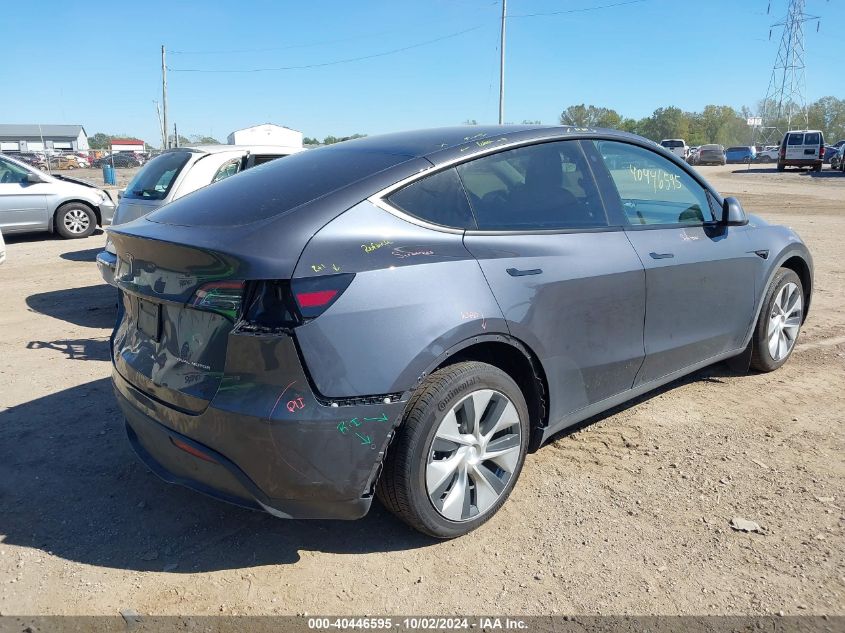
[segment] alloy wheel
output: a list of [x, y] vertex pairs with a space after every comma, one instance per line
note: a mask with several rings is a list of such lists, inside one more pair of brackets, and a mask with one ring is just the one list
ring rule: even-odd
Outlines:
[[83, 210], [74, 208], [65, 213], [63, 221], [65, 227], [69, 233], [76, 234], [82, 234], [88, 230], [90, 223], [90, 219], [87, 213]]
[[767, 332], [768, 350], [775, 363], [786, 357], [790, 352], [794, 345], [799, 332], [802, 317], [803, 303], [801, 293], [796, 284], [790, 282], [784, 285], [778, 292], [772, 305]]
[[522, 436], [519, 415], [513, 403], [502, 392], [484, 389], [470, 394], [453, 406], [439, 424], [430, 448], [426, 469], [426, 488], [432, 505], [445, 518], [457, 522], [468, 521], [486, 512], [500, 499], [519, 464]]

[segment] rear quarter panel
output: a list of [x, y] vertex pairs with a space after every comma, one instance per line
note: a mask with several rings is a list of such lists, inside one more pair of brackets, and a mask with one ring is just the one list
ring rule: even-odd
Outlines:
[[296, 267], [294, 277], [312, 277], [343, 272], [357, 274], [350, 286], [328, 311], [295, 330], [303, 358], [316, 388], [325, 397], [337, 398], [402, 392], [413, 387], [431, 364], [452, 347], [475, 336], [508, 332], [501, 313], [477, 262], [463, 245], [461, 233], [442, 232], [413, 224], [364, 201], [331, 222], [315, 235], [306, 247]]

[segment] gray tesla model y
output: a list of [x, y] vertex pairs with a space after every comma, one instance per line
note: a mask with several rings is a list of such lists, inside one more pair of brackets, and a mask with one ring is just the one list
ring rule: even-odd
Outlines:
[[497, 511], [514, 487], [526, 455], [562, 429], [709, 364], [730, 358], [733, 368], [772, 371], [785, 362], [793, 350], [812, 297], [812, 258], [795, 232], [745, 214], [738, 200], [722, 197], [681, 160], [647, 140], [619, 132], [578, 128], [510, 126], [436, 129], [372, 137], [305, 152], [248, 171], [187, 196], [139, 220], [109, 230], [118, 255], [116, 282], [122, 292], [122, 309], [113, 337], [113, 381], [132, 445], [143, 461], [161, 477], [228, 501], [289, 518], [359, 518], [367, 512], [374, 496], [413, 527], [437, 537], [457, 537], [479, 526]]

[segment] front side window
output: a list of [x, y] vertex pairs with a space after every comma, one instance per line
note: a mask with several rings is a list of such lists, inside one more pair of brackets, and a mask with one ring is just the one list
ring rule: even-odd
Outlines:
[[12, 162], [0, 158], [0, 184], [21, 184], [26, 182], [27, 180], [28, 171]]
[[[191, 156], [191, 152], [183, 151], [163, 153], [146, 164], [136, 175], [127, 187], [123, 196], [130, 199], [161, 200], [166, 197], [174, 183], [176, 178]], [[128, 161], [130, 157], [124, 157], [122, 161]], [[118, 161], [116, 155], [115, 165]]]
[[387, 200], [393, 205], [412, 216], [442, 226], [463, 229], [475, 228], [471, 210], [455, 169], [448, 169], [416, 181], [390, 195]]
[[466, 190], [480, 230], [555, 230], [604, 227], [608, 224], [600, 196], [585, 157], [577, 141], [565, 141], [539, 144], [501, 152], [459, 165], [457, 171]]
[[238, 173], [240, 169], [241, 159], [235, 159], [229, 161], [220, 167], [212, 179], [212, 183], [215, 183]]
[[716, 220], [708, 193], [692, 176], [675, 164], [654, 152], [641, 147], [620, 142], [603, 140], [594, 142], [598, 151], [603, 158], [618, 195], [626, 218], [633, 225], [693, 225]]

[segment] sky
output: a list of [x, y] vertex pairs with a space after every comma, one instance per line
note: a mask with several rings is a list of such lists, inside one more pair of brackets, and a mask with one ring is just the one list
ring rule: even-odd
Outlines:
[[[0, 123], [82, 124], [88, 133], [129, 134], [158, 147], [161, 139], [154, 101], [161, 101], [161, 44], [167, 48], [169, 119], [183, 135], [209, 135], [223, 141], [232, 130], [268, 122], [288, 126], [316, 138], [460, 124], [470, 118], [482, 123], [497, 123], [501, 0], [216, 1], [198, 0], [79, 2], [31, 0], [24, 10], [2, 12], [4, 61], [0, 66]], [[505, 122], [539, 121], [554, 125], [567, 105], [584, 103], [613, 108], [626, 117], [640, 118], [670, 104], [692, 112], [710, 104], [753, 107], [766, 93], [780, 37], [777, 27], [769, 40], [769, 27], [786, 15], [787, 0], [641, 0], [515, 0], [508, 0], [505, 94]], [[829, 95], [845, 98], [844, 40], [845, 0], [807, 0], [806, 13], [822, 17], [805, 24], [807, 102]]]

